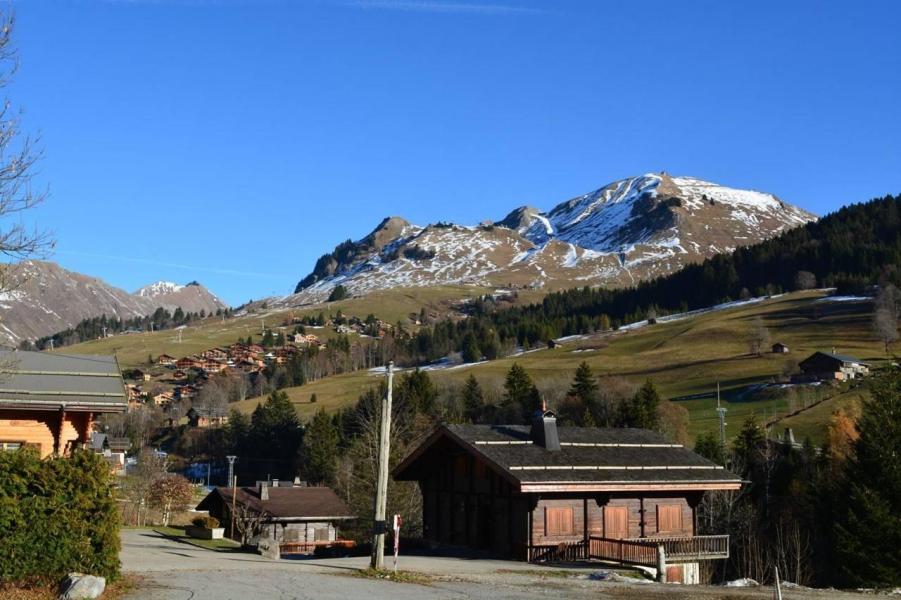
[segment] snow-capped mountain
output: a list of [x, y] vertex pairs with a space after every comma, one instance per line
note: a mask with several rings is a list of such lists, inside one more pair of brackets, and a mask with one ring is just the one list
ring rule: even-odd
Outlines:
[[294, 295], [281, 300], [283, 304], [291, 305], [322, 300], [339, 283], [355, 294], [386, 288], [451, 284], [468, 284], [486, 286], [521, 286], [557, 288], [587, 285], [622, 286], [667, 273], [720, 252], [728, 252], [740, 246], [752, 244], [815, 219], [814, 215], [780, 200], [772, 194], [731, 188], [693, 178], [651, 173], [618, 181], [559, 204], [546, 213], [527, 205], [514, 210], [502, 220], [473, 227], [442, 223], [425, 227], [415, 226], [396, 216], [385, 220], [370, 234], [356, 243], [349, 240], [318, 260], [313, 272], [299, 282]]
[[172, 282], [164, 281], [159, 281], [143, 287], [135, 291], [135, 295], [143, 297], [153, 298], [178, 292], [186, 287]]
[[0, 295], [0, 343], [14, 345], [25, 339], [33, 339], [58, 332], [75, 325], [83, 319], [103, 315], [127, 318], [149, 315], [160, 307], [173, 311], [179, 307], [188, 312], [212, 312], [227, 306], [196, 281], [183, 286], [166, 282], [158, 282], [142, 288], [132, 295], [99, 279], [67, 270], [52, 262], [29, 260], [8, 268], [4, 275], [13, 289]]

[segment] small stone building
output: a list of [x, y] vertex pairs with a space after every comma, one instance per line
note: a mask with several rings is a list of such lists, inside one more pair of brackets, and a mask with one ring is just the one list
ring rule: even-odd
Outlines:
[[217, 487], [199, 503], [196, 510], [206, 510], [212, 516], [218, 519], [232, 537], [238, 540], [237, 530], [234, 535], [229, 532], [230, 509], [233, 497], [237, 507], [235, 512], [238, 516], [247, 514], [262, 515], [260, 534], [283, 544], [307, 544], [310, 550], [317, 545], [328, 545], [339, 540], [338, 530], [341, 523], [356, 519], [349, 507], [328, 487], [279, 486], [277, 481], [273, 486], [261, 481], [257, 486], [233, 488]]

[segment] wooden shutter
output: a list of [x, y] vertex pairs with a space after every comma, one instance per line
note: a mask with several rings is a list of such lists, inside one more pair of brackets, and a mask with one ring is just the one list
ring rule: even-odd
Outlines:
[[604, 537], [615, 539], [622, 539], [628, 537], [628, 508], [624, 506], [606, 506], [603, 511], [604, 519]]
[[683, 530], [682, 511], [682, 506], [678, 504], [657, 504], [657, 533], [680, 532]]
[[573, 511], [571, 507], [545, 507], [545, 535], [550, 536], [570, 536], [574, 534], [573, 517]]

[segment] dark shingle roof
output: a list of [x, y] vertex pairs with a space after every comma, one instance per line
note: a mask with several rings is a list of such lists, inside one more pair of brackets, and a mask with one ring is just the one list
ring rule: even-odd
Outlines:
[[[329, 487], [272, 487], [268, 488], [269, 500], [261, 500], [258, 488], [246, 487], [239, 487], [236, 494], [236, 503], [248, 506], [253, 511], [265, 513], [276, 519], [352, 519], [356, 517], [347, 505]], [[227, 505], [232, 501], [232, 488], [219, 487], [214, 490], [197, 506], [197, 510], [208, 510], [212, 508], [211, 497], [217, 493]]]
[[64, 404], [69, 409], [91, 409], [99, 412], [122, 411], [127, 407], [127, 400], [119, 367], [114, 356], [80, 355], [68, 355], [54, 353], [0, 350], [0, 406], [8, 406], [57, 409]]
[[[678, 444], [672, 444], [655, 432], [641, 429], [558, 427], [561, 450], [552, 452], [532, 442], [528, 426], [448, 425], [442, 427], [423, 444], [429, 445], [444, 435], [484, 458], [520, 486], [569, 482], [574, 483], [622, 484], [641, 483], [691, 484], [706, 483], [740, 483], [737, 476]], [[416, 451], [394, 471], [397, 478], [404, 479], [416, 456]]]
[[866, 364], [858, 358], [847, 355], [830, 353], [823, 352], [821, 353], [829, 357], [844, 363], [853, 363]]

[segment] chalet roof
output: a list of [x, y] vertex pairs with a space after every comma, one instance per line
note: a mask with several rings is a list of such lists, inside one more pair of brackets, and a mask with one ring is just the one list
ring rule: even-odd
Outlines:
[[[234, 501], [256, 512], [263, 512], [274, 519], [321, 520], [355, 519], [356, 517], [345, 503], [329, 487], [268, 487], [269, 500], [261, 500], [257, 487], [238, 487]], [[197, 505], [197, 510], [209, 510], [215, 507], [213, 497], [218, 496], [224, 503], [232, 503], [232, 488], [217, 487]]]
[[847, 355], [823, 352], [821, 351], [817, 351], [800, 363], [802, 364], [818, 356], [822, 356], [844, 364], [853, 363], [864, 365], [869, 364], [857, 358]]
[[446, 439], [483, 460], [522, 491], [532, 491], [560, 484], [611, 490], [642, 485], [662, 486], [673, 489], [681, 486], [686, 489], [701, 488], [713, 489], [736, 488], [742, 483], [739, 477], [679, 444], [670, 443], [659, 434], [644, 429], [557, 427], [561, 450], [550, 451], [532, 441], [529, 426], [445, 425], [439, 427], [394, 470], [395, 480], [416, 479], [420, 473], [418, 461], [432, 446]]
[[87, 355], [69, 355], [56, 353], [0, 350], [0, 407], [11, 407], [44, 410], [59, 410], [62, 406], [69, 410], [90, 410], [96, 412], [121, 412], [127, 408], [127, 395], [117, 361], [114, 356]]

